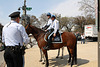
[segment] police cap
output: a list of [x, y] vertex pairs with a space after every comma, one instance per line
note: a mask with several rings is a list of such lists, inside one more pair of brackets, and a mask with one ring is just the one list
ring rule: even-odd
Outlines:
[[20, 17], [20, 12], [16, 11], [18, 12], [14, 12], [9, 15], [9, 17], [13, 18]]

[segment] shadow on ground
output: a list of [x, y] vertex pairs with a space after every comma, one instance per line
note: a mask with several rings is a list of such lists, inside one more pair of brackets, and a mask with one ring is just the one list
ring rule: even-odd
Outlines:
[[[68, 60], [66, 60], [70, 57], [67, 55], [66, 56], [65, 54], [64, 59], [58, 58], [54, 58], [54, 57], [51, 59], [49, 59], [50, 66], [55, 67], [55, 66], [62, 67], [67, 65], [68, 64]], [[90, 61], [88, 60], [79, 58], [77, 59], [78, 65], [79, 66], [80, 66], [88, 63]]]

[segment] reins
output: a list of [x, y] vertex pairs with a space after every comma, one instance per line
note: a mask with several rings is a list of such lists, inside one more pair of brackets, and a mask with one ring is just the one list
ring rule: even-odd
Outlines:
[[28, 23], [25, 27], [25, 29], [27, 29], [29, 24]]

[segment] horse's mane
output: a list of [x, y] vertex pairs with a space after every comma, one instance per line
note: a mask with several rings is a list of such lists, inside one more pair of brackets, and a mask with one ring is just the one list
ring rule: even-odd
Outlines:
[[30, 27], [35, 29], [36, 31], [35, 32], [45, 33], [46, 32], [41, 29], [35, 26], [31, 25], [30, 26]]

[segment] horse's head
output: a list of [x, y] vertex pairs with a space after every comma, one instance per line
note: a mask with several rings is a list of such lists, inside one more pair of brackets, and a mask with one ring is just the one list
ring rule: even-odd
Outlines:
[[28, 23], [25, 27], [26, 31], [28, 35], [31, 33], [30, 23]]

